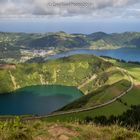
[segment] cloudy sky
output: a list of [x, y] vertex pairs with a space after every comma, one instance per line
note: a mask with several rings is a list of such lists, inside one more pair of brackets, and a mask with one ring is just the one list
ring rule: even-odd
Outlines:
[[[81, 23], [85, 26], [84, 22], [87, 25], [93, 23], [95, 28], [96, 25], [96, 30], [108, 30], [109, 27], [106, 27], [107, 24], [114, 26], [118, 26], [122, 25], [121, 29], [122, 28], [126, 28], [127, 25], [128, 27], [129, 28], [124, 30], [130, 30], [135, 31], [140, 30], [140, 29], [136, 28], [140, 22], [139, 23], [140, 13], [140, 0], [0, 0], [0, 30], [6, 30], [5, 23], [10, 22], [7, 24], [12, 24], [14, 29], [18, 22], [18, 26], [22, 25], [21, 21], [27, 24], [28, 23], [35, 23], [41, 21], [43, 24], [46, 23], [48, 24], [48, 29], [52, 26], [49, 25], [51, 25], [55, 26], [57, 22], [58, 24], [62, 22], [64, 26], [60, 26], [63, 28], [59, 28], [55, 30], [62, 30], [69, 27], [70, 27], [72, 31], [77, 28], [75, 23], [75, 28], [74, 26], [72, 30], [71, 24], [72, 26], [74, 22]], [[104, 23], [104, 26], [98, 25], [100, 23]], [[111, 30], [115, 31], [112, 26]], [[50, 30], [45, 29], [47, 30], [45, 31], [50, 31]], [[82, 28], [82, 26], [79, 27]], [[8, 26], [7, 29], [8, 31]]]

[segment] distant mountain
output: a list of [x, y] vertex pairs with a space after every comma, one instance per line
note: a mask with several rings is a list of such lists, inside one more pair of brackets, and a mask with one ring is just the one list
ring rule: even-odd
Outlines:
[[48, 33], [34, 33], [30, 34], [24, 33], [6, 33], [0, 32], [0, 58], [4, 58], [8, 57], [15, 58], [20, 57], [20, 49], [53, 49], [62, 50], [64, 51], [68, 49], [82, 48], [99, 49], [114, 49], [124, 47], [140, 47], [140, 33], [136, 32], [132, 32], [118, 33], [107, 34], [103, 32], [98, 32], [86, 35], [87, 34], [68, 34], [64, 32]]
[[57, 48], [60, 47], [60, 48], [63, 47], [70, 48], [85, 47], [89, 45], [86, 39], [87, 38], [85, 38], [81, 36], [73, 36], [65, 34], [64, 35], [58, 34], [54, 35], [56, 34], [52, 35], [47, 35], [43, 37], [31, 40], [29, 42], [27, 45], [29, 47], [38, 48], [53, 47]]
[[135, 38], [129, 42], [128, 41], [128, 46], [130, 44], [131, 45], [132, 44], [137, 47], [140, 47], [140, 37], [136, 38]]
[[103, 38], [110, 36], [110, 35], [103, 32], [98, 32], [94, 33], [87, 35], [87, 36], [90, 41], [97, 41]]
[[119, 33], [107, 34], [100, 32], [96, 33], [95, 33], [88, 35], [91, 44], [94, 45], [94, 48], [105, 48], [103, 49], [109, 48], [110, 45], [110, 48], [123, 47], [139, 47], [140, 45], [140, 33], [132, 32]]
[[[139, 47], [140, 43], [140, 33], [134, 32], [116, 33], [111, 34], [107, 34], [103, 32], [98, 32], [87, 35], [85, 34], [68, 34], [64, 32], [49, 33], [43, 34], [36, 33], [32, 34], [20, 33], [5, 33], [1, 32], [0, 35], [0, 40], [1, 46], [4, 45], [14, 45], [20, 47], [34, 48], [57, 47], [61, 47], [74, 48], [79, 47], [77, 48], [86, 47], [90, 47], [91, 44], [94, 43], [97, 45], [96, 48], [98, 48], [98, 43], [100, 41], [105, 42], [105, 44], [109, 44], [113, 46], [117, 46], [121, 47], [129, 45], [132, 46]], [[102, 47], [106, 48], [106, 46], [104, 46]]]

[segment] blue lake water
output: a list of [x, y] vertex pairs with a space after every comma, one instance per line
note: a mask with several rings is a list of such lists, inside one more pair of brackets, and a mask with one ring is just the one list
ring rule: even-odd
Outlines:
[[64, 57], [70, 56], [76, 54], [93, 54], [99, 56], [108, 56], [119, 59], [122, 59], [126, 61], [139, 61], [140, 63], [140, 48], [120, 48], [122, 49], [106, 50], [92, 50], [84, 49], [74, 50], [66, 52], [61, 53], [51, 56], [50, 56], [46, 59], [54, 59]]
[[76, 87], [72, 87], [62, 86], [53, 85], [51, 86], [36, 86], [26, 87], [18, 90], [12, 93], [8, 94], [4, 94], [0, 95], [0, 115], [31, 115], [29, 114], [36, 115], [45, 115], [54, 111], [77, 99], [83, 95]]
[[[83, 95], [82, 94], [78, 89], [74, 87], [58, 86], [33, 86], [29, 87], [26, 87], [22, 89], [20, 89], [14, 92], [13, 93], [0, 95], [0, 115], [22, 115], [26, 114], [39, 115], [45, 115], [50, 113], [54, 111], [79, 98]], [[100, 56], [109, 56], [115, 58], [122, 59], [128, 61], [139, 61], [140, 63], [140, 49], [136, 48], [120, 48], [122, 49], [110, 50], [89, 50], [85, 49], [75, 50], [70, 51], [57, 54], [53, 56], [50, 56], [46, 59], [53, 59], [70, 56], [76, 54], [92, 54]]]

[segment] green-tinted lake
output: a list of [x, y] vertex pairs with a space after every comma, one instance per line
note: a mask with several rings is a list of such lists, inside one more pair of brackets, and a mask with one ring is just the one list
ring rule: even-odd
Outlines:
[[59, 86], [55, 85], [56, 86], [33, 86], [20, 89], [12, 93], [8, 94], [4, 94], [0, 95], [0, 115], [23, 115], [27, 114], [38, 115], [45, 115], [54, 111], [77, 99], [83, 95], [76, 87]]

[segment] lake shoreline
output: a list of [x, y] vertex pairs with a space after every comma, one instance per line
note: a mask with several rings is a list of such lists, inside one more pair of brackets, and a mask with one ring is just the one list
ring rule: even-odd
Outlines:
[[67, 86], [52, 85], [48, 86], [32, 86], [19, 89], [10, 94], [1, 94], [0, 97], [0, 116], [14, 116], [18, 115], [23, 116], [27, 114], [28, 115], [42, 115], [46, 115], [57, 110], [66, 105], [83, 96], [84, 96], [82, 92], [75, 87], [71, 86]]
[[139, 58], [140, 50], [139, 48], [138, 48], [122, 47], [124, 48], [110, 49], [84, 49], [85, 48], [81, 49], [75, 49], [63, 52], [57, 53], [55, 55], [51, 55], [44, 59], [46, 60], [57, 59], [65, 57], [67, 57], [78, 54], [84, 54], [95, 55], [100, 57], [101, 56], [107, 56], [117, 59], [123, 60], [125, 61], [140, 62], [140, 56]]

